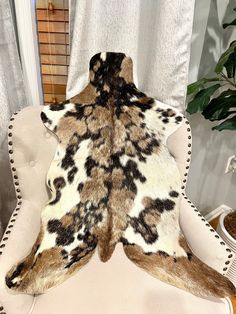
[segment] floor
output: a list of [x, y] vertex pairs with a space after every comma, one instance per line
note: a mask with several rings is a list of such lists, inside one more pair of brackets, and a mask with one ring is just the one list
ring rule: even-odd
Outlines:
[[[210, 222], [210, 223], [215, 230], [216, 228], [218, 223], [219, 217], [217, 217], [211, 221]], [[234, 310], [234, 314], [236, 314], [236, 297], [234, 297], [231, 299], [233, 306]]]

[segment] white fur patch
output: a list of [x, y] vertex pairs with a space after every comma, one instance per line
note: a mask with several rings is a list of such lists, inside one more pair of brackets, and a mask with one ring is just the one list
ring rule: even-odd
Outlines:
[[101, 59], [104, 61], [106, 60], [106, 53], [104, 52], [100, 54]]

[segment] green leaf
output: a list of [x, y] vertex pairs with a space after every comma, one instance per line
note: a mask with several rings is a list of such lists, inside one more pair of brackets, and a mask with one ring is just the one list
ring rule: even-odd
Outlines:
[[217, 77], [212, 77], [214, 78], [204, 78], [197, 81], [193, 83], [188, 85], [187, 91], [187, 95], [189, 95], [199, 91], [203, 87], [205, 83], [210, 82], [218, 81], [221, 80]]
[[228, 60], [225, 62], [224, 66], [226, 70], [228, 78], [233, 78], [235, 76], [236, 62], [236, 48], [235, 48], [233, 53], [229, 56]]
[[229, 23], [224, 23], [223, 26], [224, 29], [230, 26], [232, 26], [236, 25], [236, 19], [235, 19]]
[[207, 105], [209, 102], [212, 95], [221, 85], [220, 84], [216, 84], [214, 85], [209, 87], [201, 90], [197, 93], [191, 102], [190, 101], [187, 107], [187, 112], [191, 114], [204, 110], [204, 109]]
[[236, 108], [236, 91], [232, 90], [228, 90], [223, 92], [219, 95], [219, 96], [211, 100], [204, 110], [203, 110], [202, 114], [205, 118], [210, 120], [211, 121], [217, 120], [221, 120], [226, 118], [232, 114], [229, 110], [234, 107]]
[[236, 41], [233, 41], [230, 45], [230, 46], [221, 56], [215, 68], [215, 71], [218, 75], [221, 71], [222, 72], [224, 65], [227, 61], [231, 54], [234, 54], [234, 50], [236, 47]]
[[225, 130], [236, 130], [236, 115], [224, 121], [220, 124], [212, 128], [212, 130], [216, 130], [220, 131]]

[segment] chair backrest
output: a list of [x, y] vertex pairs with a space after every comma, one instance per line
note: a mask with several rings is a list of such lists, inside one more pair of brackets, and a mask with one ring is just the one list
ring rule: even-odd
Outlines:
[[[46, 185], [46, 177], [50, 164], [53, 159], [57, 145], [57, 140], [55, 135], [45, 128], [40, 117], [40, 113], [43, 107], [41, 106], [30, 106], [25, 108], [15, 115], [11, 122], [9, 133], [9, 145], [10, 159], [16, 191], [16, 196], [19, 192], [21, 197], [35, 203], [36, 206], [42, 208], [48, 199], [49, 195]], [[175, 157], [183, 180], [182, 191], [185, 189], [190, 159], [191, 149], [191, 135], [187, 119], [178, 130], [168, 138], [167, 144], [172, 155]]]
[[43, 106], [29, 106], [20, 111], [19, 113], [14, 115], [14, 120], [10, 122], [12, 127], [9, 131], [9, 146], [10, 160], [15, 188], [16, 188], [16, 195], [20, 194], [22, 198], [30, 201], [41, 207], [45, 204], [48, 199], [48, 193], [46, 185], [46, 175], [49, 167], [54, 155], [57, 145], [57, 140], [55, 136], [46, 129], [41, 120], [40, 115]]

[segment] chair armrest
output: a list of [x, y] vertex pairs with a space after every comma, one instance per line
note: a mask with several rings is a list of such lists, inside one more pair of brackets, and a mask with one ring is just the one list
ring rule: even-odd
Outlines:
[[13, 213], [0, 245], [0, 309], [0, 313], [19, 314], [29, 314], [34, 302], [34, 297], [29, 295], [21, 294], [15, 294], [6, 287], [5, 282], [5, 276], [10, 267], [28, 254], [38, 234], [40, 226], [40, 209], [35, 207], [35, 205], [26, 200], [22, 200], [21, 207], [17, 206]]
[[205, 263], [213, 268], [219, 272], [226, 275], [227, 272], [235, 257], [235, 255], [232, 251], [220, 237], [217, 233], [205, 219], [200, 213], [189, 199], [184, 195], [183, 195], [181, 199], [180, 218], [180, 226], [184, 235], [185, 236], [190, 247], [194, 254]]
[[180, 226], [184, 235], [185, 235], [187, 241], [194, 254], [204, 262], [222, 274], [226, 275], [229, 268], [235, 259], [235, 255], [200, 213], [197, 209], [187, 197], [185, 193], [188, 171], [190, 166], [191, 146], [191, 129], [188, 120], [185, 118], [179, 129], [169, 136], [167, 143], [170, 153], [175, 157], [182, 180], [182, 193], [180, 211]]

